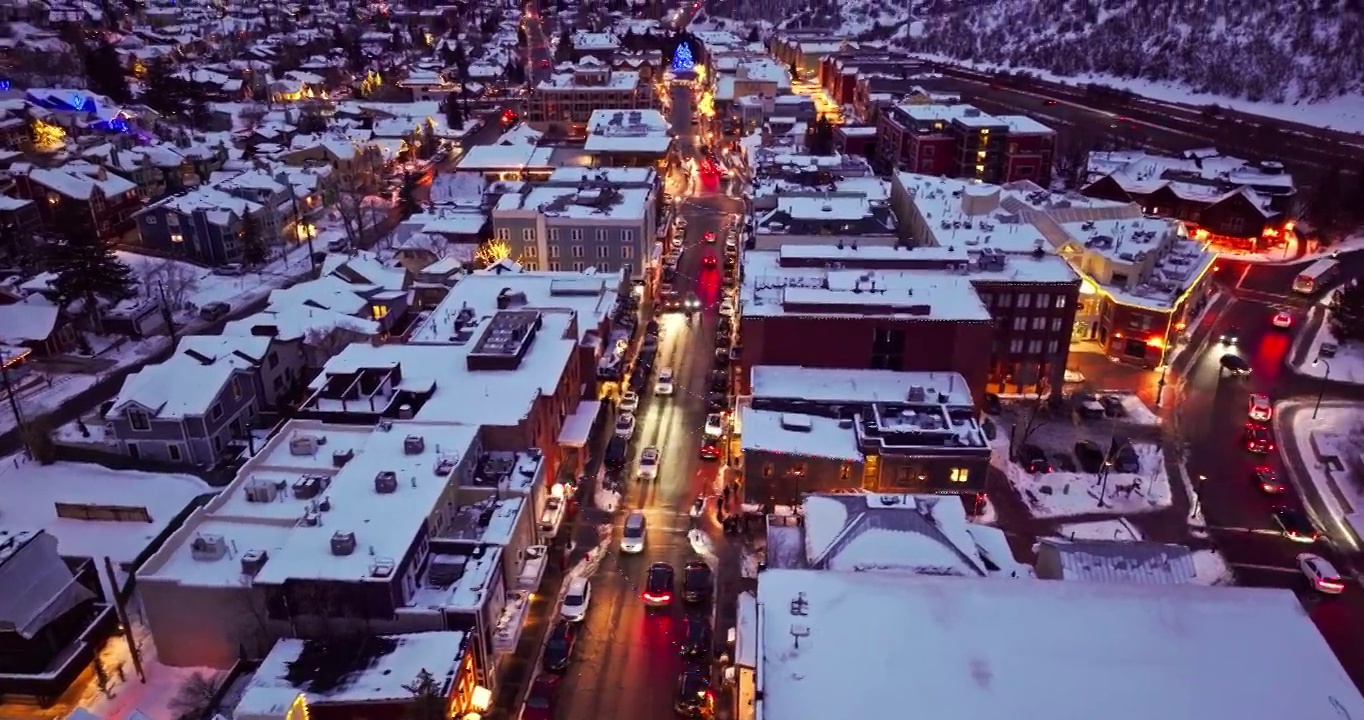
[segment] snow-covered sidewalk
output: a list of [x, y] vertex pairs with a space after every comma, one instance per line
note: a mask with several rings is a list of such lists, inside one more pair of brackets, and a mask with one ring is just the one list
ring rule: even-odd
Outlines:
[[[1343, 383], [1364, 384], [1364, 343], [1338, 341], [1330, 327], [1330, 311], [1325, 307], [1313, 307], [1310, 312], [1322, 314], [1321, 321], [1315, 333], [1309, 338], [1299, 338], [1290, 353], [1291, 370], [1301, 375]], [[1321, 349], [1324, 344], [1333, 344], [1337, 346], [1333, 356], [1321, 359]], [[1300, 362], [1292, 362], [1302, 342], [1310, 343]]]
[[1326, 402], [1314, 414], [1314, 403], [1289, 401], [1276, 404], [1273, 424], [1275, 433], [1284, 443], [1285, 433], [1291, 433], [1294, 448], [1284, 447], [1289, 452], [1295, 450], [1299, 463], [1288, 462], [1289, 478], [1300, 488], [1309, 482], [1322, 500], [1323, 509], [1330, 517], [1316, 517], [1317, 524], [1335, 541], [1348, 543], [1357, 553], [1360, 548], [1360, 538], [1364, 536], [1364, 479], [1357, 476], [1351, 469], [1364, 438], [1364, 409], [1357, 405], [1337, 402]]

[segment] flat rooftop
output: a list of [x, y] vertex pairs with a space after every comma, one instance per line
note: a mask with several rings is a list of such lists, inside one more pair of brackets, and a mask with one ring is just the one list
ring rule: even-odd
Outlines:
[[887, 370], [813, 368], [795, 366], [758, 365], [751, 368], [751, 394], [754, 399], [789, 399], [820, 403], [891, 403], [904, 401], [912, 386], [929, 389], [928, 395], [947, 394], [949, 403], [971, 406], [973, 402], [968, 384], [963, 376], [954, 372], [902, 372]]
[[534, 211], [545, 216], [547, 223], [614, 220], [618, 221], [641, 222], [646, 218], [652, 190], [641, 187], [592, 187], [583, 189], [542, 184], [533, 184], [529, 192], [504, 194], [498, 200], [493, 213]]
[[[188, 585], [239, 585], [242, 575], [241, 555], [257, 550], [269, 556], [255, 576], [256, 582], [279, 583], [295, 578], [357, 581], [372, 578], [372, 566], [379, 561], [400, 562], [451, 480], [451, 473], [477, 441], [479, 426], [396, 421], [384, 427], [343, 425], [297, 420], [289, 422], [240, 470], [235, 480], [193, 517], [139, 574], [144, 577], [173, 579]], [[348, 555], [333, 552], [334, 533], [354, 533], [355, 547]], [[226, 553], [213, 553], [213, 546], [228, 548]]]
[[575, 313], [580, 341], [590, 331], [594, 331], [614, 312], [623, 278], [620, 273], [526, 272], [507, 274], [479, 271], [463, 278], [421, 324], [411, 332], [409, 343], [446, 343], [454, 333], [454, 328], [462, 310], [468, 309], [478, 316], [494, 314], [498, 309], [498, 297], [504, 288], [525, 298], [522, 308], [533, 309], [561, 308]]
[[939, 320], [989, 321], [991, 317], [968, 276], [944, 270], [871, 270], [812, 267], [782, 267], [778, 251], [755, 251], [744, 254], [743, 282], [740, 295], [740, 311], [743, 317], [820, 316], [841, 317], [871, 315]]
[[627, 110], [599, 109], [593, 111], [587, 125], [588, 136], [583, 149], [592, 152], [614, 152], [660, 154], [666, 153], [673, 141], [669, 133], [670, 126], [658, 110]]
[[[189, 475], [109, 469], [100, 465], [68, 462], [43, 465], [10, 456], [0, 460], [0, 537], [44, 529], [57, 539], [58, 552], [63, 556], [101, 559], [108, 556], [117, 564], [133, 562], [197, 496], [214, 491], [200, 479]], [[107, 519], [114, 509], [122, 510], [125, 516], [122, 520]], [[91, 512], [88, 520], [80, 517], [87, 507]], [[145, 508], [145, 517], [137, 511]]]
[[373, 637], [332, 642], [287, 638], [278, 641], [247, 684], [235, 711], [241, 717], [285, 717], [298, 695], [304, 695], [310, 704], [329, 704], [370, 703], [411, 699], [412, 692], [403, 686], [411, 684], [423, 669], [431, 674], [439, 687], [448, 688], [458, 677], [465, 634], [456, 630]]
[[1243, 720], [1364, 717], [1364, 701], [1294, 595], [1285, 590], [896, 575], [892, 574], [770, 569], [759, 576], [758, 720], [826, 720], [833, 717], [892, 717], [904, 714], [907, 706], [928, 709], [938, 720], [978, 720], [982, 718], [1102, 718], [1109, 720], [1232, 718]]

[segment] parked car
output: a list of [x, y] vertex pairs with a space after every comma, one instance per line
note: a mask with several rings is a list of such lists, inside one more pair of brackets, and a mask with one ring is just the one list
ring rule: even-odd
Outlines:
[[1073, 401], [1076, 413], [1082, 418], [1091, 420], [1104, 418], [1107, 414], [1104, 406], [1094, 395], [1087, 393], [1078, 393], [1073, 396]]
[[210, 302], [200, 307], [199, 315], [203, 319], [209, 321], [213, 321], [226, 316], [230, 311], [230, 306], [224, 302]]
[[563, 678], [555, 674], [542, 673], [535, 678], [525, 701], [521, 715], [521, 720], [555, 720], [557, 708], [557, 698]]
[[627, 413], [632, 413], [636, 412], [639, 406], [639, 398], [638, 394], [632, 391], [625, 391], [622, 395], [618, 405], [618, 410]]
[[707, 460], [718, 460], [721, 453], [720, 444], [718, 438], [706, 436], [702, 441], [699, 452], [700, 458]]
[[691, 615], [686, 618], [679, 647], [680, 654], [686, 658], [706, 659], [710, 657], [712, 645], [712, 633], [709, 618], [698, 615]]
[[1113, 471], [1126, 474], [1139, 473], [1141, 470], [1140, 457], [1130, 442], [1122, 438], [1116, 438], [1114, 442], [1116, 448], [1111, 459]]
[[1021, 465], [1025, 468], [1027, 472], [1035, 474], [1042, 474], [1052, 472], [1052, 468], [1045, 452], [1040, 448], [1034, 445], [1028, 444], [1024, 444], [1020, 450]]
[[636, 426], [636, 419], [633, 413], [624, 412], [618, 415], [615, 427], [615, 432], [617, 436], [628, 440], [633, 437]]
[[1249, 364], [1245, 359], [1234, 353], [1226, 353], [1221, 356], [1219, 363], [1221, 370], [1234, 377], [1241, 376], [1247, 376], [1251, 374], [1251, 368]]
[[567, 621], [560, 620], [551, 631], [542, 658], [542, 668], [545, 672], [560, 674], [565, 673], [571, 661], [577, 635], [577, 631], [574, 624]]
[[688, 718], [713, 718], [714, 704], [714, 695], [710, 687], [709, 672], [707, 668], [700, 666], [686, 666], [679, 675], [675, 699], [675, 710], [678, 714]]
[[1080, 440], [1074, 444], [1074, 456], [1080, 468], [1083, 472], [1094, 474], [1101, 472], [1104, 461], [1104, 451], [1098, 444], [1090, 440]]
[[1122, 396], [1112, 395], [1104, 395], [1099, 397], [1099, 401], [1103, 407], [1106, 415], [1112, 418], [1118, 418], [1126, 416], [1127, 412]]
[[1305, 553], [1297, 555], [1297, 562], [1300, 569], [1317, 591], [1326, 594], [1337, 595], [1343, 593], [1345, 586], [1340, 574], [1330, 563], [1320, 556], [1309, 553]]
[[705, 422], [704, 431], [706, 436], [718, 438], [722, 436], [724, 431], [724, 418], [722, 413], [711, 413], [707, 415]]
[[237, 263], [231, 263], [218, 266], [212, 269], [212, 273], [216, 275], [225, 276], [240, 276], [246, 274], [246, 270], [245, 266]]
[[712, 570], [708, 564], [700, 560], [690, 562], [684, 567], [683, 584], [683, 600], [690, 603], [700, 603], [709, 601], [712, 595], [714, 580]]
[[569, 582], [560, 611], [561, 618], [570, 622], [580, 622], [585, 618], [591, 596], [591, 587], [590, 580], [585, 577], [574, 577]]

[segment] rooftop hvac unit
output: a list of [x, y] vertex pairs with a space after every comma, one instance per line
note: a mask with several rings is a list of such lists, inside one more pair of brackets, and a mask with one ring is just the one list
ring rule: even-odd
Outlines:
[[314, 498], [321, 494], [328, 484], [328, 478], [321, 476], [304, 476], [293, 483], [292, 492], [294, 498], [302, 500], [309, 500]]
[[405, 437], [403, 446], [405, 455], [421, 455], [425, 450], [426, 444], [423, 436], [413, 435], [409, 435]]
[[226, 541], [222, 535], [214, 534], [199, 534], [191, 541], [191, 554], [193, 559], [201, 561], [216, 561], [226, 556], [228, 547]]
[[386, 578], [391, 577], [397, 564], [391, 559], [387, 558], [381, 558], [375, 560], [370, 566], [370, 576], [376, 578]]
[[301, 520], [301, 525], [307, 527], [316, 527], [321, 525], [321, 517], [320, 512], [314, 509], [310, 509], [306, 511]]
[[434, 471], [435, 475], [442, 477], [446, 476], [453, 472], [456, 465], [456, 461], [448, 457], [441, 457], [436, 462], [434, 466]]
[[263, 550], [252, 550], [242, 555], [240, 560], [242, 574], [253, 577], [260, 571], [268, 560], [268, 553]]
[[812, 429], [812, 422], [810, 417], [796, 414], [785, 413], [780, 416], [780, 426], [785, 430], [797, 432], [810, 432]]
[[355, 454], [354, 449], [332, 451], [332, 465], [337, 468], [343, 467], [354, 458]]
[[279, 493], [279, 488], [275, 483], [268, 480], [253, 480], [245, 487], [245, 495], [247, 502], [254, 503], [268, 503], [276, 500]]
[[296, 456], [310, 456], [316, 454], [319, 446], [324, 444], [318, 436], [299, 434], [291, 438], [289, 445], [291, 455]]
[[414, 410], [411, 404], [404, 403], [398, 407], [398, 419], [408, 420], [413, 419], [414, 414]]
[[926, 397], [925, 387], [918, 385], [911, 385], [909, 388], [907, 398], [909, 402], [924, 402]]
[[331, 536], [330, 543], [331, 553], [336, 556], [348, 556], [354, 553], [357, 546], [357, 540], [354, 532], [338, 531]]
[[376, 474], [374, 482], [376, 494], [391, 494], [396, 492], [398, 484], [396, 472], [392, 471], [381, 471]]

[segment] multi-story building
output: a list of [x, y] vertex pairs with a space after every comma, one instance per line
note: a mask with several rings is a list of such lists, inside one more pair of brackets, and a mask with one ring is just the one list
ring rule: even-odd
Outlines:
[[949, 494], [962, 496], [967, 510], [979, 507], [976, 497], [984, 491], [991, 450], [977, 419], [979, 415], [966, 378], [955, 372], [922, 372], [760, 365], [751, 367], [751, 397], [742, 402], [734, 431], [740, 436], [743, 460], [743, 495], [745, 502], [766, 505], [798, 505], [805, 493], [847, 491]]
[[230, 667], [242, 657], [259, 658], [280, 638], [331, 640], [361, 636], [457, 630], [469, 633], [480, 685], [496, 687], [496, 668], [514, 649], [525, 614], [525, 584], [537, 581], [546, 555], [531, 512], [545, 506], [544, 467], [536, 453], [489, 453], [479, 426], [395, 420], [372, 425], [339, 425], [296, 419], [285, 424], [240, 470], [235, 479], [204, 507], [196, 511], [137, 572], [139, 597], [162, 662], [178, 666]]
[[819, 83], [837, 105], [849, 105], [854, 103], [856, 88], [860, 78], [880, 78], [919, 82], [930, 72], [927, 63], [904, 52], [880, 50], [867, 50], [855, 49], [828, 54], [821, 59], [819, 73]]
[[1139, 205], [1146, 214], [1182, 220], [1195, 238], [1208, 240], [1228, 248], [1258, 252], [1283, 245], [1293, 228], [1292, 212], [1296, 194], [1296, 185], [1281, 163], [1270, 161], [1256, 163], [1217, 154], [1215, 150], [1198, 150], [1175, 156], [1156, 155], [1140, 151], [1091, 152], [1088, 162], [1089, 180], [1082, 192], [1089, 197]]
[[589, 428], [598, 411], [597, 367], [611, 351], [612, 324], [626, 281], [621, 273], [526, 272], [511, 270], [507, 261], [463, 278], [425, 319], [408, 333], [406, 344], [352, 344], [326, 364], [300, 408], [299, 415], [332, 421], [367, 423], [408, 416], [424, 421], [474, 423], [484, 426], [485, 446], [498, 451], [537, 447], [546, 457], [549, 476], [576, 477], [584, 461], [562, 435], [568, 426], [584, 426], [575, 420], [580, 413]]
[[794, 67], [802, 78], [818, 77], [824, 56], [848, 50], [849, 43], [846, 39], [832, 38], [827, 34], [786, 33], [781, 35], [774, 35], [769, 42], [771, 53], [780, 61], [789, 67]]
[[0, 263], [7, 264], [30, 257], [32, 252], [43, 243], [40, 236], [41, 220], [35, 201], [12, 197], [0, 194]]
[[[893, 215], [883, 197], [878, 201], [876, 196], [854, 190], [840, 193], [813, 193], [802, 195], [777, 194], [774, 200], [775, 207], [756, 220], [755, 237], [757, 244], [769, 247], [795, 243], [809, 243], [826, 244], [835, 236], [841, 236], [853, 244], [863, 241], [873, 244], [893, 244], [897, 238]], [[874, 193], [876, 189], [873, 185], [869, 190]]]
[[901, 169], [920, 174], [965, 178], [987, 183], [1005, 183], [1017, 180], [1031, 180], [1045, 186], [1049, 181], [1055, 132], [1024, 116], [991, 116], [970, 105], [903, 103], [879, 113], [876, 155], [879, 165], [888, 170]]
[[1111, 356], [1155, 366], [1163, 363], [1166, 354], [1210, 297], [1212, 284], [1203, 282], [1216, 257], [1205, 242], [1191, 237], [1177, 221], [1145, 217], [1139, 205], [1092, 199], [1078, 194], [1054, 194], [1028, 181], [1002, 187], [900, 172], [892, 178], [892, 199], [903, 241], [914, 246], [970, 252], [1007, 258], [1064, 259], [1078, 276], [1078, 295], [1060, 296], [996, 291], [991, 293], [992, 307], [1011, 316], [1001, 321], [994, 348], [1049, 349], [1053, 343], [1092, 340], [1104, 346]]
[[[246, 225], [262, 214], [262, 205], [211, 186], [207, 186], [165, 197], [135, 213], [139, 244], [159, 253], [212, 266], [241, 262], [244, 254], [242, 238], [247, 231]], [[256, 228], [262, 242], [272, 245], [279, 243], [278, 234], [268, 237], [258, 224]]]
[[1059, 256], [1049, 253], [1009, 253], [962, 244], [944, 247], [862, 246], [846, 237], [836, 245], [783, 245], [777, 250], [750, 250], [744, 258], [740, 308], [744, 351], [741, 365], [772, 365], [927, 372], [955, 372], [965, 377], [973, 398], [992, 390], [1060, 392], [1069, 348], [1069, 337], [1080, 287], [1079, 277]]
[[638, 72], [614, 71], [606, 64], [589, 56], [582, 58], [571, 73], [557, 73], [535, 86], [526, 103], [525, 121], [540, 126], [557, 128], [572, 136], [583, 136], [593, 112], [599, 109], [624, 110], [657, 110], [661, 106], [653, 84], [643, 80]]
[[133, 225], [133, 215], [141, 205], [136, 184], [101, 167], [86, 163], [71, 163], [55, 168], [37, 168], [25, 163], [17, 163], [9, 168], [19, 197], [35, 201], [44, 226], [57, 232], [84, 233], [107, 239], [118, 238]]
[[90, 148], [83, 153], [83, 157], [92, 162], [96, 162], [113, 172], [136, 183], [139, 197], [144, 201], [160, 198], [168, 192], [176, 192], [185, 188], [192, 173], [190, 163], [170, 144], [156, 144], [139, 147], [125, 148], [116, 143], [105, 143]]
[[597, 167], [653, 167], [663, 172], [676, 157], [676, 147], [667, 122], [661, 112], [654, 110], [596, 110], [592, 114], [587, 126], [587, 136], [584, 149], [595, 156]]
[[573, 184], [551, 182], [525, 185], [520, 191], [501, 195], [492, 212], [493, 237], [509, 244], [517, 261], [529, 269], [566, 270], [580, 272], [590, 267], [600, 272], [621, 272], [632, 278], [642, 277], [655, 240], [658, 213], [657, 190], [649, 186], [629, 186], [612, 180], [612, 170], [579, 172], [579, 179]]

